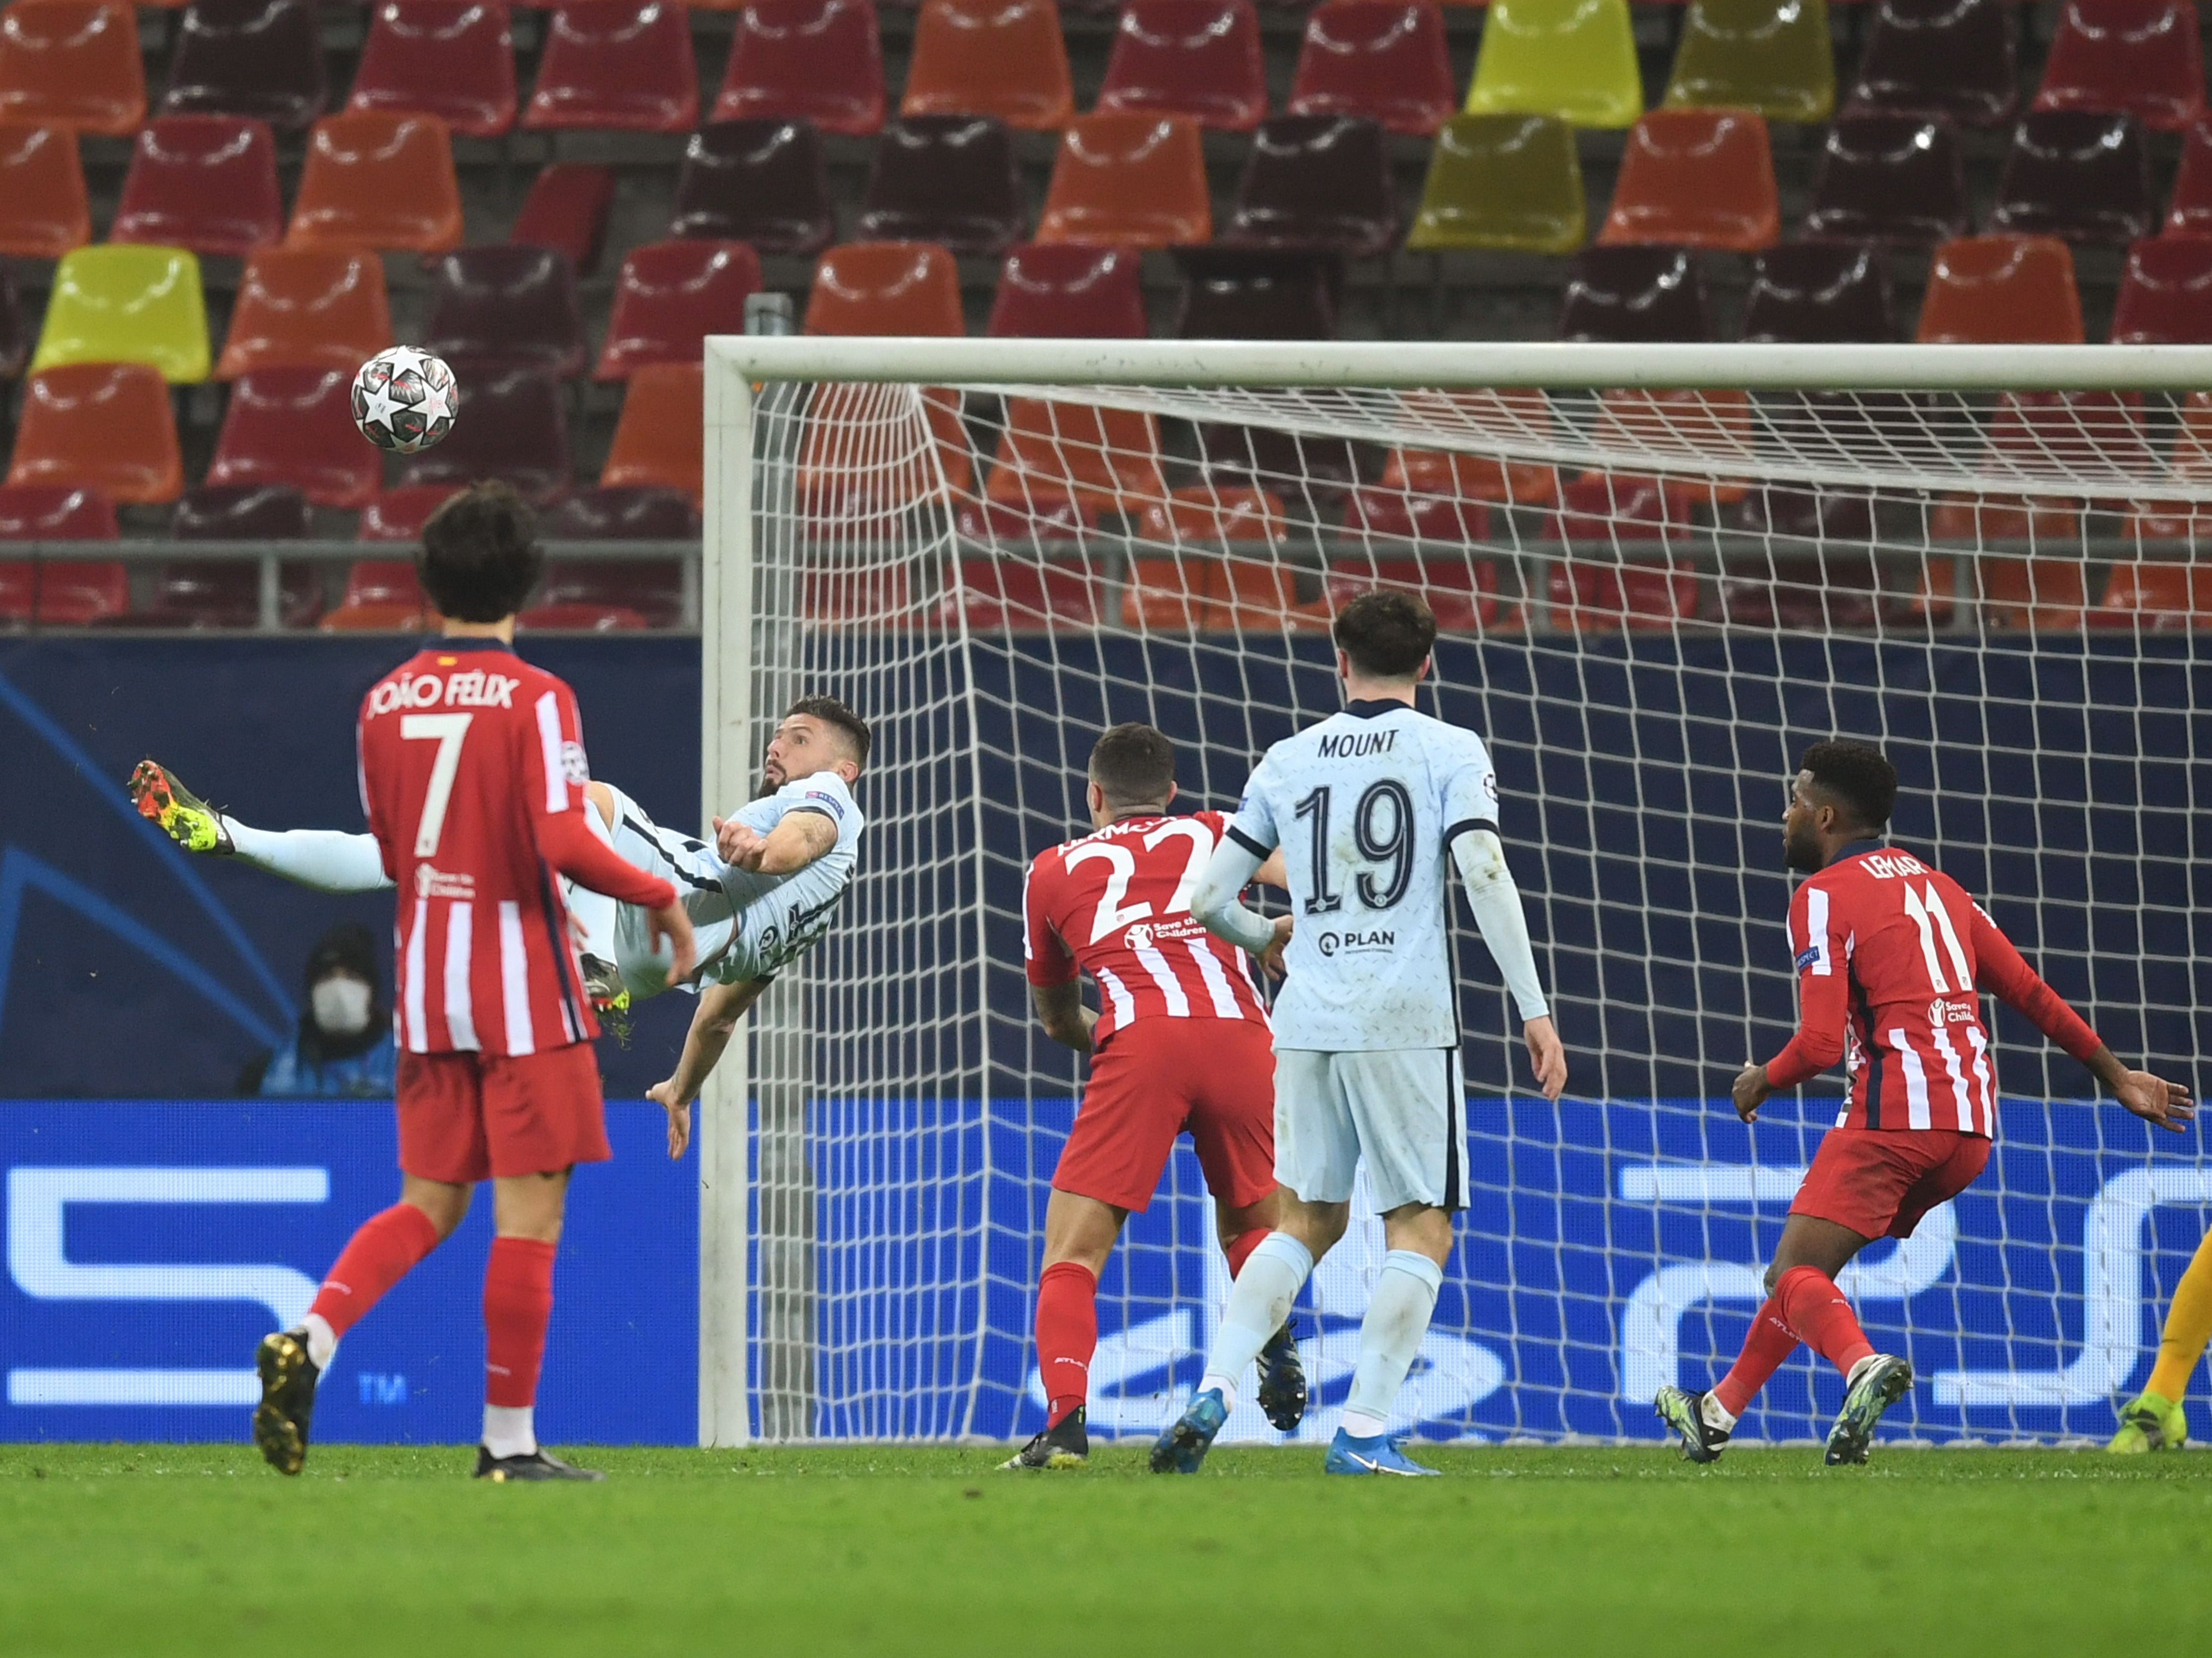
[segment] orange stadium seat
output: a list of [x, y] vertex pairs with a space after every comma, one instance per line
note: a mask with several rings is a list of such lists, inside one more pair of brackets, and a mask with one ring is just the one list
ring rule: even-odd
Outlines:
[[228, 380], [259, 367], [318, 367], [351, 373], [369, 356], [394, 343], [382, 264], [374, 253], [337, 248], [281, 248], [258, 249], [246, 261], [215, 378]]
[[805, 332], [826, 335], [956, 336], [965, 332], [957, 270], [952, 257], [942, 247], [926, 242], [851, 243], [828, 250], [818, 260], [805, 314]]
[[33, 376], [27, 384], [7, 483], [12, 486], [56, 485], [97, 489], [119, 503], [137, 505], [172, 502], [183, 490], [183, 475], [177, 430], [167, 385], [159, 370], [143, 363], [82, 364], [54, 368]]
[[1042, 243], [1080, 243], [1096, 246], [1164, 247], [1211, 240], [1211, 206], [1199, 127], [1180, 118], [1095, 113], [1075, 120], [1060, 143], [1036, 240]]
[[86, 182], [74, 131], [64, 126], [29, 125], [0, 120], [0, 254], [53, 260], [90, 240], [91, 228]]
[[703, 496], [704, 404], [702, 365], [696, 362], [649, 364], [630, 373], [623, 407], [600, 479], [601, 487], [660, 487], [682, 490], [696, 503]]
[[1599, 239], [1601, 244], [1647, 243], [1752, 252], [1772, 245], [1779, 236], [1778, 200], [1765, 122], [1754, 112], [1731, 110], [1661, 109], [1644, 114], [1629, 136], [1611, 205]]
[[1056, 9], [1050, 0], [924, 0], [915, 26], [912, 52], [901, 111], [903, 115], [986, 115], [1022, 131], [1056, 131], [1066, 125], [1074, 112], [1069, 66]]
[[0, 12], [0, 120], [57, 125], [108, 137], [128, 137], [142, 123], [146, 111], [146, 88], [134, 11], [118, 0], [17, 0]]
[[2082, 343], [2084, 332], [2071, 256], [2064, 242], [2053, 238], [1995, 235], [1954, 240], [1936, 249], [1916, 336], [1921, 343]]
[[286, 240], [288, 246], [441, 252], [459, 245], [463, 237], [462, 210], [449, 137], [442, 121], [426, 116], [365, 112], [330, 117], [315, 124]]

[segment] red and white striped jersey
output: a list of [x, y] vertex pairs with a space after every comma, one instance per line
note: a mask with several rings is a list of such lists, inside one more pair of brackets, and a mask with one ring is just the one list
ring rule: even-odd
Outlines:
[[1065, 985], [1087, 971], [1098, 985], [1102, 1006], [1093, 1036], [1094, 1051], [1122, 1027], [1144, 1017], [1240, 1019], [1267, 1027], [1267, 1015], [1239, 950], [1208, 933], [1189, 914], [1189, 898], [1229, 820], [1226, 813], [1205, 811], [1182, 816], [1152, 815], [1127, 818], [1037, 855], [1029, 869], [1024, 885], [1025, 964], [1030, 984]]
[[365, 814], [398, 891], [394, 1016], [398, 1046], [415, 1054], [465, 1051], [519, 1056], [594, 1038], [599, 1030], [587, 999], [556, 872], [592, 869], [586, 885], [635, 902], [672, 902], [672, 888], [624, 863], [588, 833], [583, 817], [588, 775], [575, 697], [562, 680], [521, 660], [496, 639], [471, 637], [438, 641], [379, 682], [362, 701], [358, 727], [360, 778]]
[[1895, 1131], [1934, 1130], [1992, 1136], [1996, 1084], [1978, 989], [1987, 989], [2023, 1013], [2075, 1059], [2086, 1061], [2100, 1045], [2094, 1033], [2033, 970], [1987, 914], [1951, 879], [1902, 849], [1864, 841], [1844, 847], [1829, 865], [1797, 888], [1790, 912], [1790, 937], [1800, 979], [1801, 1029], [1765, 1069], [1775, 1087], [1795, 1087], [1843, 1059], [1850, 1090], [1838, 1127]]

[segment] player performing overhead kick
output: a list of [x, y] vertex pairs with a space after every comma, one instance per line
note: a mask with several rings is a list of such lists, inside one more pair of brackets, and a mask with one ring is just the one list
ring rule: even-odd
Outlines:
[[[1153, 726], [1124, 723], [1103, 732], [1091, 754], [1086, 798], [1094, 832], [1039, 854], [1024, 879], [1025, 961], [1034, 1007], [1048, 1035], [1093, 1058], [1079, 1110], [1053, 1178], [1036, 1314], [1037, 1364], [1048, 1402], [1048, 1424], [1004, 1468], [1071, 1467], [1087, 1460], [1085, 1412], [1090, 1363], [1097, 1345], [1097, 1279], [1129, 1213], [1148, 1207], [1179, 1133], [1189, 1132], [1216, 1210], [1217, 1231], [1233, 1277], [1279, 1218], [1273, 1160], [1273, 1068], [1267, 1013], [1236, 950], [1213, 938], [1189, 914], [1189, 896], [1229, 821], [1222, 812], [1168, 815], [1176, 793], [1173, 744]], [[1259, 1404], [1279, 1431], [1292, 1430], [1304, 1417], [1307, 1382], [1287, 1323], [1260, 1351]], [[1291, 921], [1280, 918], [1265, 960], [1278, 972]], [[1099, 986], [1103, 1011], [1085, 1009], [1079, 993], [1083, 972]], [[1282, 885], [1279, 855], [1259, 871], [1261, 880]]]
[[1364, 1161], [1389, 1248], [1365, 1316], [1351, 1391], [1323, 1466], [1332, 1474], [1428, 1475], [1387, 1431], [1388, 1417], [1429, 1325], [1452, 1242], [1452, 1212], [1466, 1206], [1468, 1179], [1456, 978], [1449, 935], [1449, 868], [1455, 863], [1481, 934], [1516, 999], [1536, 1078], [1548, 1100], [1565, 1086], [1566, 1062], [1544, 998], [1518, 896], [1498, 839], [1496, 775], [1480, 738], [1414, 711], [1415, 686], [1427, 672], [1437, 627], [1426, 607], [1404, 593], [1373, 592], [1347, 604], [1333, 627], [1347, 708], [1267, 750], [1193, 896], [1191, 910], [1212, 933], [1258, 954], [1279, 948], [1275, 926], [1238, 898], [1267, 858], [1284, 848], [1297, 925], [1285, 956], [1288, 976], [1275, 1008], [1275, 1175], [1287, 1189], [1281, 1226], [1254, 1249], [1232, 1289], [1197, 1394], [1152, 1451], [1154, 1472], [1195, 1473], [1230, 1413], [1243, 1373], [1288, 1314], [1299, 1287], [1347, 1227], [1356, 1167]]
[[2096, 1075], [2130, 1113], [2179, 1133], [2193, 1113], [2187, 1092], [2145, 1072], [2127, 1070], [1954, 881], [1882, 840], [1898, 792], [1896, 771], [1875, 747], [1834, 740], [1810, 746], [1794, 779], [1783, 829], [1789, 867], [1808, 875], [1791, 899], [1788, 935], [1799, 976], [1800, 1029], [1771, 1061], [1745, 1066], [1732, 1088], [1738, 1116], [1750, 1123], [1772, 1091], [1799, 1086], [1843, 1060], [1850, 1085], [1844, 1108], [1822, 1140], [1791, 1208], [1765, 1282], [1769, 1291], [1733, 1368], [1709, 1393], [1662, 1388], [1655, 1406], [1693, 1462], [1716, 1461], [1747, 1404], [1802, 1341], [1835, 1364], [1846, 1378], [1846, 1397], [1826, 1442], [1828, 1464], [1863, 1463], [1880, 1416], [1911, 1389], [1910, 1363], [1875, 1351], [1834, 1282], [1841, 1269], [1875, 1237], [1910, 1237], [1922, 1218], [1972, 1183], [1990, 1157], [1996, 1089], [1978, 989], [1993, 992]]
[[[681, 1156], [690, 1137], [690, 1106], [743, 1014], [778, 971], [819, 940], [854, 872], [864, 818], [850, 791], [867, 758], [871, 733], [862, 719], [836, 699], [810, 695], [793, 703], [766, 751], [762, 795], [715, 826], [717, 847], [659, 826], [620, 789], [592, 781], [588, 823], [631, 865], [673, 884], [697, 937], [698, 963], [699, 1005], [676, 1074], [648, 1092], [670, 1114], [670, 1156]], [[229, 856], [320, 890], [343, 894], [391, 887], [374, 837], [332, 830], [259, 830], [207, 805], [155, 762], [143, 762], [128, 785], [138, 808], [188, 851]], [[650, 920], [644, 910], [568, 884], [563, 891], [580, 931], [586, 986], [598, 1008], [620, 1008], [669, 987], [666, 959], [652, 948]]]

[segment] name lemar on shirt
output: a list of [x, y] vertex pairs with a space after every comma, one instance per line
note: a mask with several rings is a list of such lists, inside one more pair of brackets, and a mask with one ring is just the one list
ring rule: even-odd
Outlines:
[[1912, 876], [1929, 872], [1925, 865], [1913, 855], [1901, 852], [1887, 852], [1868, 856], [1863, 861], [1863, 867], [1877, 878], [1891, 878], [1902, 876]]

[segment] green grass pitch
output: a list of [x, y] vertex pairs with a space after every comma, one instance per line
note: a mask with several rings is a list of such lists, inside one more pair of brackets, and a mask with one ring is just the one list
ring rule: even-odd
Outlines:
[[465, 1448], [319, 1448], [298, 1480], [275, 1476], [246, 1447], [0, 1447], [0, 1653], [379, 1655], [884, 1654], [1231, 1654], [1851, 1655], [1856, 1658], [2195, 1651], [2212, 1628], [2212, 1455], [2112, 1459], [2098, 1453], [1881, 1449], [1869, 1468], [1824, 1470], [1816, 1450], [1740, 1450], [1702, 1472], [1658, 1449], [1431, 1449], [1449, 1479], [1417, 1483], [1323, 1479], [1317, 1450], [1221, 1450], [1197, 1479], [1150, 1477], [1136, 1448], [1105, 1448], [1081, 1472], [1003, 1475], [986, 1449], [606, 1450], [576, 1454], [612, 1476], [603, 1486], [496, 1487], [468, 1480]]

